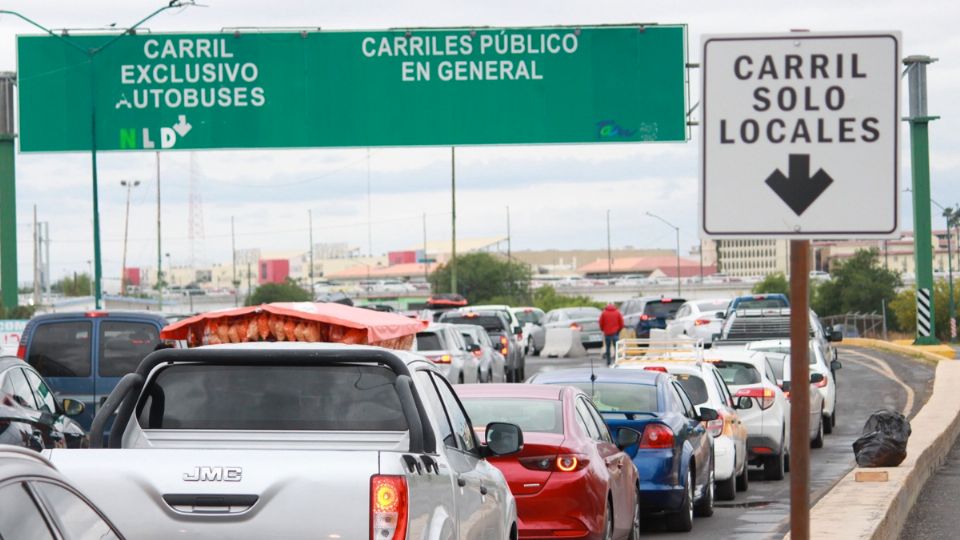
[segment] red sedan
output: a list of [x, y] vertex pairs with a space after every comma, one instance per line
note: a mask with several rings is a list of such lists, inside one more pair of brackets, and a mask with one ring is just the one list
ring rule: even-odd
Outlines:
[[[489, 459], [504, 475], [516, 499], [520, 538], [584, 538], [602, 540], [625, 539], [636, 540], [639, 536], [638, 475], [630, 459], [613, 440], [602, 418], [586, 394], [573, 387], [550, 385], [485, 384], [481, 385], [456, 385], [456, 390], [474, 425], [481, 426], [493, 421], [511, 422], [520, 426], [523, 432], [523, 447], [520, 453]], [[628, 445], [636, 441], [624, 441]]]

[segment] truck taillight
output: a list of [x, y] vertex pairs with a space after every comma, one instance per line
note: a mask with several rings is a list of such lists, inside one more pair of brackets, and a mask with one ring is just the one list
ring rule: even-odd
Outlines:
[[17, 351], [16, 356], [21, 359], [24, 360], [26, 359], [26, 344], [21, 341], [18, 347]]
[[389, 475], [375, 475], [371, 477], [370, 492], [370, 540], [385, 540], [402, 539], [406, 537], [408, 496], [406, 480], [403, 476]]
[[501, 354], [505, 356], [508, 354], [508, 340], [505, 336], [501, 336], [499, 339], [501, 346]]

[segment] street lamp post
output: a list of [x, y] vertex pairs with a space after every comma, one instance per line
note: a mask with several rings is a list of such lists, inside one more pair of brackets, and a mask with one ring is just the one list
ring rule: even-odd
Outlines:
[[122, 296], [126, 296], [126, 262], [128, 239], [129, 218], [130, 198], [132, 188], [140, 185], [140, 181], [135, 181], [129, 182], [125, 180], [121, 180], [120, 184], [127, 188], [124, 233], [121, 280], [120, 295]]
[[[951, 233], [951, 229], [957, 220], [959, 212], [951, 207], [943, 208], [943, 215], [946, 219], [948, 274], [948, 292], [949, 296], [948, 309], [949, 309], [950, 341], [955, 342], [957, 337], [956, 332], [956, 313], [954, 295], [954, 286], [952, 272]], [[957, 249], [960, 250], [960, 245]]]
[[678, 297], [681, 296], [681, 276], [680, 267], [681, 269], [680, 260], [680, 246], [679, 227], [673, 224], [661, 217], [648, 211], [645, 215], [658, 219], [670, 227], [675, 228], [676, 238], [676, 258], [677, 280], [677, 293]]
[[101, 279], [102, 275], [98, 191], [97, 150], [96, 114], [96, 84], [94, 59], [101, 52], [126, 35], [133, 35], [138, 27], [160, 13], [169, 9], [192, 5], [193, 1], [179, 0], [171, 0], [168, 4], [156, 10], [99, 47], [86, 48], [70, 39], [63, 33], [58, 33], [15, 11], [9, 10], [0, 10], [0, 14], [12, 15], [39, 29], [45, 33], [60, 40], [74, 48], [87, 57], [90, 67], [90, 118], [91, 124], [90, 129], [91, 139], [90, 144], [93, 204], [93, 239], [94, 245], [93, 268], [93, 284], [95, 304], [96, 309], [102, 309], [102, 296]]

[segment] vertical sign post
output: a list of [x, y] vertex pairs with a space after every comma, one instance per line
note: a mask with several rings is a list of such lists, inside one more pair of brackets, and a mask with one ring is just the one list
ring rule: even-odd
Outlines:
[[[700, 152], [700, 227], [704, 238], [790, 238], [790, 341], [792, 381], [790, 443], [791, 539], [808, 540], [811, 536], [809, 481], [809, 395], [805, 390], [809, 382], [809, 298], [810, 240], [824, 238], [890, 238], [898, 229], [899, 72], [900, 36], [895, 32], [863, 32], [704, 36], [702, 43], [702, 133]], [[929, 221], [929, 193], [915, 190], [915, 198], [925, 201]], [[855, 200], [859, 212], [848, 212]], [[926, 235], [929, 259], [929, 224]]]
[[16, 226], [15, 158], [14, 88], [17, 74], [3, 71], [0, 75], [0, 289], [2, 293], [0, 304], [8, 310], [18, 307], [17, 243]]

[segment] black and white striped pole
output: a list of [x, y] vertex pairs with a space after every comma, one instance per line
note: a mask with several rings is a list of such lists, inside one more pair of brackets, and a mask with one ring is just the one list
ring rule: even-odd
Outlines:
[[932, 333], [932, 317], [931, 290], [928, 288], [919, 288], [917, 291], [917, 327], [918, 337], [923, 338], [930, 338]]

